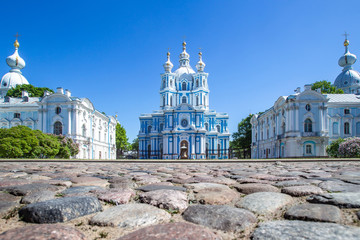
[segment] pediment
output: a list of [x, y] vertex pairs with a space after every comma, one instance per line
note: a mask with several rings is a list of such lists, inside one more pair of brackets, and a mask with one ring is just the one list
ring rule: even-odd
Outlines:
[[322, 94], [315, 91], [304, 91], [297, 96], [297, 100], [300, 101], [325, 101], [327, 100], [325, 96], [322, 95]]

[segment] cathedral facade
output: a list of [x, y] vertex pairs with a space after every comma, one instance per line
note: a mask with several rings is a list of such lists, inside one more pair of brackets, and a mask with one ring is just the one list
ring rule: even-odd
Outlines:
[[174, 72], [172, 72], [173, 65], [170, 60], [170, 52], [167, 53], [167, 60], [163, 66], [165, 71], [161, 76], [160, 93], [160, 110], [156, 111], [151, 114], [143, 114], [140, 116], [139, 147], [139, 157], [142, 159], [227, 159], [229, 155], [229, 144], [228, 115], [225, 113], [219, 113], [209, 109], [209, 100], [208, 73], [204, 72], [205, 64], [202, 60], [202, 52], [199, 53], [199, 61], [196, 66], [197, 72], [194, 71], [190, 65], [190, 57], [186, 50], [186, 44], [184, 41], [183, 46], [183, 50], [179, 57], [179, 68]]
[[72, 96], [70, 91], [59, 87], [55, 93], [45, 92], [44, 97], [32, 97], [25, 91], [22, 92], [22, 97], [16, 98], [6, 96], [8, 90], [22, 84], [29, 84], [21, 71], [25, 66], [25, 61], [18, 55], [19, 42], [15, 40], [15, 51], [13, 55], [9, 56], [6, 61], [11, 70], [1, 78], [0, 87], [0, 128], [9, 128], [20, 125], [25, 125], [32, 129], [38, 129], [45, 133], [49, 133], [57, 135], [64, 135], [73, 139], [80, 147], [80, 153], [74, 158], [89, 159], [116, 159], [115, 134], [115, 129], [117, 122], [116, 118], [105, 115], [95, 109], [91, 101], [87, 98], [81, 98]]
[[360, 137], [360, 73], [354, 70], [352, 66], [356, 61], [356, 56], [348, 51], [349, 41], [346, 39], [344, 43], [345, 49], [344, 55], [340, 57], [338, 63], [343, 69], [334, 82], [334, 86], [344, 91], [344, 94], [322, 94], [320, 89], [315, 90], [311, 90], [311, 85], [305, 85], [304, 90], [296, 89], [294, 94], [279, 97], [273, 106], [260, 115], [255, 114], [251, 119], [252, 129], [252, 158], [276, 158], [299, 157], [322, 157], [327, 156], [326, 147], [333, 141], [339, 138], [355, 137]]

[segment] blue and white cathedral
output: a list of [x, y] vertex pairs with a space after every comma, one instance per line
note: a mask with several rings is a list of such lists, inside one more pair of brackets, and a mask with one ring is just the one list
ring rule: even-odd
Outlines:
[[199, 53], [199, 60], [196, 66], [197, 72], [194, 71], [190, 65], [190, 57], [186, 50], [186, 43], [183, 41], [183, 50], [179, 57], [179, 68], [174, 72], [172, 72], [173, 65], [170, 60], [170, 52], [167, 53], [167, 60], [163, 66], [165, 71], [161, 76], [160, 95], [160, 110], [156, 111], [151, 114], [142, 114], [140, 118], [139, 145], [139, 157], [142, 159], [227, 159], [229, 155], [229, 143], [228, 114], [224, 113], [219, 113], [209, 109], [209, 100], [208, 73], [204, 72], [205, 64], [202, 60], [202, 52]]

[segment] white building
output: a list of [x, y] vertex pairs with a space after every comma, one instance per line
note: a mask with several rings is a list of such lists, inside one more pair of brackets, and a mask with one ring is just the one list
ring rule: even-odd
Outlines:
[[115, 129], [117, 121], [114, 117], [105, 115], [96, 110], [90, 100], [86, 98], [80, 98], [71, 96], [71, 91], [60, 88], [54, 93], [45, 92], [44, 97], [29, 97], [28, 93], [24, 91], [21, 98], [6, 97], [6, 94], [9, 89], [22, 84], [29, 84], [20, 70], [25, 67], [25, 61], [19, 56], [18, 52], [19, 44], [16, 39], [14, 46], [16, 52], [5, 60], [12, 70], [3, 76], [0, 83], [0, 128], [9, 128], [19, 125], [24, 125], [34, 129], [38, 129], [46, 133], [61, 134], [72, 138], [80, 147], [80, 151], [76, 158], [87, 159], [116, 159], [115, 134]]
[[216, 113], [216, 111], [209, 109], [209, 100], [208, 73], [204, 72], [205, 64], [202, 60], [202, 55], [200, 51], [199, 55], [200, 59], [196, 66], [197, 72], [194, 71], [190, 65], [190, 57], [186, 50], [186, 44], [184, 41], [183, 46], [183, 50], [179, 57], [179, 67], [175, 72], [171, 72], [173, 65], [170, 60], [170, 53], [167, 54], [168, 58], [164, 65], [165, 72], [161, 74], [160, 95], [160, 110], [150, 114], [142, 114], [140, 118], [139, 145], [139, 152], [140, 158], [163, 159], [227, 159], [229, 154], [229, 144], [228, 115], [225, 113]]
[[360, 137], [360, 94], [360, 73], [352, 69], [352, 65], [356, 62], [356, 56], [350, 53], [348, 48], [349, 42], [346, 38], [344, 43], [345, 49], [345, 54], [340, 58], [338, 64], [344, 68], [336, 79], [334, 84], [336, 87], [344, 90], [345, 94], [321, 94], [320, 90], [315, 91], [311, 90], [311, 85], [305, 85], [305, 90], [301, 92], [299, 87], [295, 93], [287, 96], [280, 96], [273, 106], [260, 115], [255, 114], [251, 120], [252, 128], [252, 158], [272, 158], [295, 157], [316, 157], [327, 156], [326, 150], [326, 146], [340, 137], [343, 138], [354, 136]]

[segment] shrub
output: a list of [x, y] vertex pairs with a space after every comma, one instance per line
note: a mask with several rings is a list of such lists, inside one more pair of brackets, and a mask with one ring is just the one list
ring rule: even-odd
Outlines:
[[345, 141], [344, 139], [340, 138], [338, 138], [338, 139], [334, 141], [329, 145], [326, 148], [326, 150], [327, 154], [331, 157], [339, 157], [339, 145]]
[[342, 157], [351, 158], [360, 157], [360, 138], [354, 137], [350, 138], [348, 138], [343, 142], [339, 145], [339, 156]]

